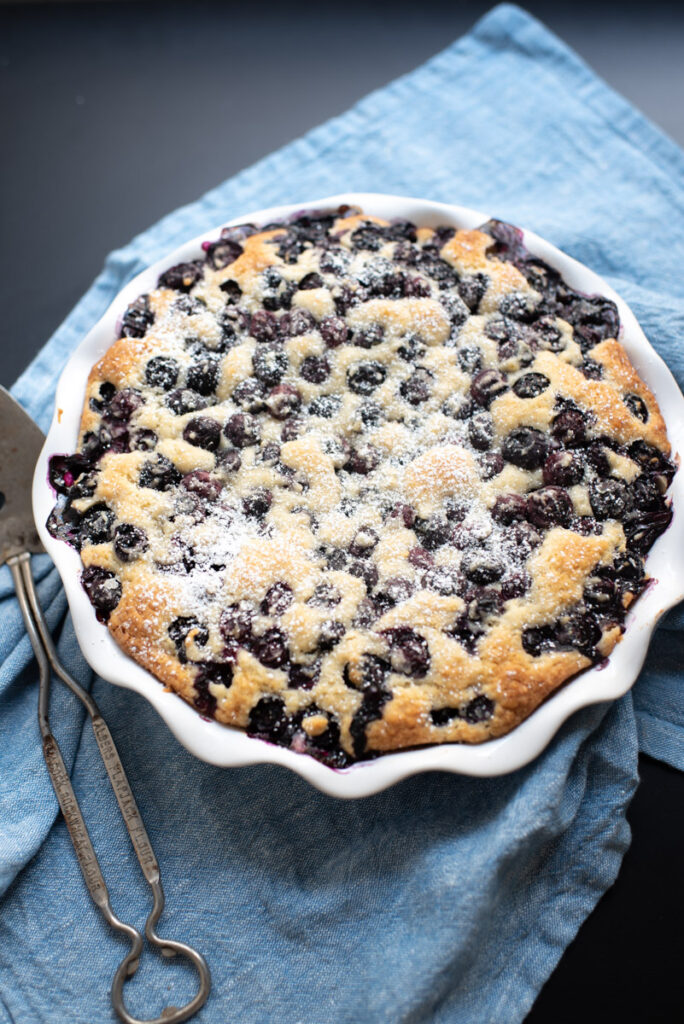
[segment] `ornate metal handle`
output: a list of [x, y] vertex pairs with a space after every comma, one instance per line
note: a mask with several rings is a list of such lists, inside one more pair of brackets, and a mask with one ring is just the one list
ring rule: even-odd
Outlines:
[[[131, 949], [120, 965], [114, 977], [111, 992], [112, 1005], [123, 1024], [179, 1024], [194, 1015], [206, 1003], [211, 987], [211, 978], [208, 966], [202, 955], [185, 943], [161, 938], [155, 930], [164, 907], [164, 895], [161, 883], [159, 866], [110, 732], [93, 698], [70, 675], [60, 662], [37, 598], [28, 552], [8, 559], [24, 622], [38, 663], [40, 679], [38, 715], [46, 764], [90, 895], [110, 925], [130, 939]], [[139, 863], [153, 894], [153, 906], [145, 925], [145, 937], [166, 957], [185, 956], [195, 968], [199, 977], [199, 988], [194, 998], [183, 1007], [167, 1006], [160, 1016], [145, 1022], [130, 1015], [123, 1000], [123, 985], [137, 970], [144, 942], [139, 931], [117, 918], [111, 907], [109, 893], [56, 739], [52, 733], [49, 718], [50, 666], [82, 703], [88, 712], [99, 749]]]

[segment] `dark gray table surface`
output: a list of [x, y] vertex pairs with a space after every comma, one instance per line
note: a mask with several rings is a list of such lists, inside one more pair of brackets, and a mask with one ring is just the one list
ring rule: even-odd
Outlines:
[[[49, 337], [101, 269], [105, 255], [167, 213], [418, 64], [445, 47], [489, 8], [487, 3], [392, 2], [305, 5], [293, 3], [25, 4], [0, 6], [0, 114], [3, 132], [0, 165], [0, 299], [3, 312], [0, 382], [8, 387]], [[644, 756], [640, 762], [642, 780], [629, 812], [634, 837], [617, 881], [580, 930], [529, 1014], [528, 1024], [669, 1021], [678, 1008], [684, 887], [682, 883], [684, 777]], [[681, 5], [585, 3], [533, 3], [527, 5], [613, 85], [684, 145], [684, 9]]]

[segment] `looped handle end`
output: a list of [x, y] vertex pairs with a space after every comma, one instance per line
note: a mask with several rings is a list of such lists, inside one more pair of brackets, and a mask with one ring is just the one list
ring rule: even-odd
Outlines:
[[167, 1006], [157, 1018], [142, 1020], [131, 1015], [126, 1008], [123, 998], [123, 986], [137, 969], [138, 963], [134, 949], [121, 963], [114, 978], [111, 991], [112, 1004], [115, 1011], [124, 1024], [180, 1024], [194, 1015], [205, 1003], [211, 990], [211, 976], [209, 968], [203, 956], [187, 944], [174, 940], [164, 939], [157, 935], [155, 928], [164, 906], [164, 897], [160, 882], [152, 883], [154, 897], [154, 904], [145, 926], [145, 934], [149, 942], [158, 948], [163, 957], [174, 958], [179, 955], [184, 957], [193, 965], [199, 977], [198, 991], [192, 1000], [183, 1007]]

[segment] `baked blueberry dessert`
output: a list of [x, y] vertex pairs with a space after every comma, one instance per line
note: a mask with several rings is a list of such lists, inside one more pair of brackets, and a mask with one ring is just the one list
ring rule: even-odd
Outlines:
[[646, 585], [644, 555], [672, 519], [666, 493], [675, 471], [659, 406], [620, 345], [618, 309], [610, 299], [574, 292], [555, 270], [528, 252], [518, 229], [494, 220], [473, 231], [391, 222], [346, 207], [266, 225], [230, 227], [204, 246], [204, 258], [171, 267], [126, 310], [114, 343], [90, 373], [77, 453], [51, 458], [51, 481], [59, 497], [47, 526], [81, 552], [83, 588], [121, 648], [204, 715], [339, 767], [385, 752], [422, 744], [483, 741], [510, 731], [566, 680], [608, 655], [621, 636], [626, 611]]

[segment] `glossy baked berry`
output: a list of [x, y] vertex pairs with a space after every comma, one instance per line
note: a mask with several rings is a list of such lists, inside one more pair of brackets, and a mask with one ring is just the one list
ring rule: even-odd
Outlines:
[[183, 431], [183, 437], [185, 441], [194, 446], [210, 451], [216, 451], [219, 447], [221, 432], [220, 424], [215, 420], [209, 417], [197, 417], [189, 420]]
[[148, 295], [143, 295], [129, 305], [123, 317], [122, 324], [122, 335], [129, 337], [140, 338], [144, 337], [148, 329], [154, 321], [155, 315], [153, 311], [150, 307]]
[[575, 448], [585, 446], [587, 442], [586, 423], [586, 416], [578, 409], [564, 409], [556, 415], [552, 423], [551, 435], [566, 448]]
[[81, 545], [89, 544], [94, 545], [104, 543], [112, 539], [114, 531], [115, 513], [105, 504], [99, 503], [92, 506], [82, 514], [80, 529]]
[[474, 400], [483, 407], [488, 408], [493, 401], [508, 390], [508, 384], [506, 378], [500, 371], [491, 368], [480, 371], [474, 378], [471, 385], [470, 392]]
[[247, 413], [235, 413], [227, 421], [223, 430], [224, 436], [237, 448], [245, 448], [256, 444], [260, 441], [261, 431], [259, 420]]
[[121, 561], [130, 562], [140, 557], [149, 548], [149, 542], [145, 531], [136, 525], [128, 523], [121, 523], [116, 526], [114, 537], [114, 552]]
[[299, 308], [295, 308], [281, 316], [279, 323], [279, 333], [281, 338], [285, 339], [299, 336], [311, 333], [316, 327], [316, 320], [312, 313], [307, 310]]
[[531, 372], [524, 375], [516, 380], [512, 389], [518, 398], [528, 399], [535, 398], [547, 390], [550, 384], [549, 378], [543, 374], [535, 372]]
[[159, 288], [167, 288], [188, 293], [200, 279], [203, 275], [203, 269], [202, 261], [192, 261], [194, 262], [181, 263], [171, 268], [165, 272], [159, 277], [158, 284]]
[[502, 455], [509, 462], [523, 469], [534, 470], [542, 466], [547, 456], [548, 448], [547, 438], [541, 431], [531, 427], [520, 427], [511, 431], [504, 440], [502, 446]]
[[298, 412], [302, 404], [302, 400], [300, 392], [294, 385], [284, 383], [272, 388], [265, 402], [265, 406], [271, 416], [278, 420], [284, 420]]
[[472, 416], [468, 423], [468, 437], [473, 447], [480, 451], [485, 451], [490, 448], [494, 434], [494, 426], [492, 417], [487, 411], [479, 411]]
[[216, 459], [216, 469], [227, 474], [232, 474], [238, 471], [241, 467], [242, 458], [239, 452], [234, 448], [230, 448], [217, 452]]
[[180, 388], [173, 391], [169, 392], [166, 398], [166, 404], [173, 413], [180, 416], [192, 412], [198, 411], [206, 407], [207, 403], [206, 399], [197, 392], [189, 388]]
[[122, 585], [113, 572], [96, 566], [89, 566], [84, 569], [81, 575], [81, 583], [91, 603], [102, 621], [106, 621], [120, 602], [122, 594]]
[[202, 503], [213, 502], [217, 500], [223, 488], [222, 481], [213, 476], [207, 471], [194, 470], [182, 477], [181, 484], [184, 490], [193, 495]]
[[219, 378], [219, 363], [215, 357], [207, 357], [194, 363], [188, 368], [186, 380], [188, 388], [192, 389], [202, 396], [208, 396], [214, 392], [217, 386]]
[[566, 487], [575, 485], [581, 482], [584, 476], [584, 467], [578, 455], [570, 451], [557, 451], [550, 454], [545, 461], [543, 467], [543, 480], [545, 484]]
[[428, 644], [425, 638], [413, 629], [406, 627], [386, 631], [385, 635], [389, 645], [389, 658], [391, 667], [393, 671], [416, 678], [423, 678], [427, 673], [430, 666], [430, 653]]
[[259, 487], [252, 491], [242, 499], [242, 508], [245, 515], [252, 518], [261, 518], [266, 515], [270, 508], [272, 503], [273, 497], [272, 493], [267, 488]]
[[381, 458], [381, 453], [376, 447], [370, 444], [359, 444], [351, 449], [347, 460], [344, 467], [348, 472], [366, 475], [370, 473], [380, 464]]
[[400, 384], [399, 390], [400, 396], [412, 405], [416, 406], [421, 404], [429, 399], [432, 393], [433, 387], [433, 374], [423, 367], [417, 367], [409, 378], [408, 378]]
[[458, 363], [460, 368], [463, 372], [472, 376], [481, 370], [483, 359], [481, 350], [478, 346], [463, 346], [458, 351]]
[[477, 549], [464, 552], [461, 568], [467, 579], [476, 584], [483, 585], [493, 583], [503, 575], [503, 565], [499, 557], [486, 550]]
[[620, 480], [608, 478], [596, 480], [589, 487], [589, 497], [592, 510], [597, 519], [603, 520], [612, 518], [617, 519], [622, 518], [631, 506], [630, 494], [625, 483]]
[[344, 320], [337, 316], [327, 316], [322, 319], [319, 326], [319, 330], [324, 342], [328, 348], [336, 348], [345, 343], [349, 333], [348, 328]]
[[624, 403], [632, 414], [644, 423], [648, 421], [649, 417], [649, 413], [647, 405], [639, 395], [633, 394], [627, 394], [624, 399]]
[[330, 365], [328, 359], [324, 356], [313, 355], [305, 357], [300, 366], [299, 373], [302, 379], [311, 383], [318, 384], [322, 383], [328, 378], [330, 371]]
[[266, 385], [273, 386], [279, 383], [287, 371], [289, 364], [286, 352], [278, 346], [270, 345], [262, 345], [257, 347], [252, 357], [254, 375]]
[[180, 482], [181, 475], [173, 464], [166, 457], [158, 455], [156, 459], [145, 462], [141, 469], [139, 477], [139, 487], [162, 491], [169, 490]]
[[498, 495], [491, 510], [491, 515], [494, 521], [507, 526], [514, 522], [527, 519], [527, 500], [521, 495], [511, 493], [511, 494]]
[[294, 599], [292, 588], [286, 582], [280, 581], [271, 586], [267, 592], [261, 604], [261, 610], [264, 615], [277, 616], [281, 615], [292, 603]]
[[543, 529], [558, 525], [566, 527], [570, 524], [574, 511], [572, 501], [566, 490], [559, 487], [549, 486], [535, 491], [528, 495], [527, 502], [527, 517], [533, 525]]
[[253, 314], [250, 321], [249, 332], [258, 342], [272, 342], [277, 340], [280, 334], [279, 322], [277, 317], [271, 312], [264, 310], [260, 310]]
[[251, 414], [256, 414], [263, 411], [266, 407], [266, 403], [267, 389], [261, 381], [252, 378], [240, 382], [235, 388], [231, 397], [233, 402], [237, 405], [244, 411]]
[[374, 360], [365, 360], [352, 365], [347, 372], [347, 383], [350, 390], [357, 394], [364, 396], [369, 395], [383, 383], [387, 375], [386, 366]]

